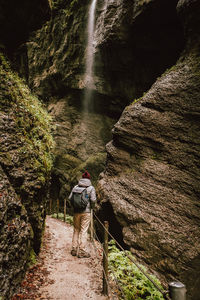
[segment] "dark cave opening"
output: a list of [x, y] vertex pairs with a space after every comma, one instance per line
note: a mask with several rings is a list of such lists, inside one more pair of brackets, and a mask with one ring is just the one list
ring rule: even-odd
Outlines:
[[[122, 228], [115, 215], [111, 204], [108, 202], [104, 202], [102, 203], [101, 204], [101, 209], [97, 212], [97, 216], [102, 223], [104, 223], [104, 221], [108, 221], [109, 225], [109, 233], [113, 236], [109, 236], [109, 240], [113, 239], [112, 238], [112, 237], [124, 248], [122, 249], [129, 250], [129, 246], [124, 243], [123, 239]], [[94, 218], [94, 222], [96, 230], [97, 235], [100, 241], [103, 242], [104, 234], [104, 228], [103, 230], [101, 223], [100, 225], [96, 218]]]

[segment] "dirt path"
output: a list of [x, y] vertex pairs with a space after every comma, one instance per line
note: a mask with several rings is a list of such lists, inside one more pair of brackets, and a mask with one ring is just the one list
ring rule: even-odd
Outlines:
[[79, 258], [71, 256], [70, 252], [71, 248], [72, 232], [72, 227], [57, 220], [48, 217], [46, 221], [47, 232], [51, 235], [49, 241], [49, 250], [47, 254], [47, 259], [45, 260], [47, 269], [49, 272], [48, 276], [52, 284], [40, 288], [41, 294], [48, 299], [76, 300], [95, 299], [107, 299], [100, 295], [101, 289], [101, 273], [101, 268], [96, 269], [97, 265], [96, 256], [94, 260], [94, 249], [91, 244], [90, 247], [91, 258]]
[[100, 252], [96, 256], [96, 251], [91, 243], [89, 249], [91, 256], [90, 258], [79, 258], [71, 256], [70, 252], [71, 248], [72, 233], [73, 227], [61, 221], [47, 217], [45, 234], [42, 251], [39, 258], [41, 262], [32, 269], [27, 275], [26, 278], [22, 284], [22, 290], [12, 299], [25, 299], [68, 300], [104, 300], [109, 299], [101, 294], [102, 288], [102, 272]]

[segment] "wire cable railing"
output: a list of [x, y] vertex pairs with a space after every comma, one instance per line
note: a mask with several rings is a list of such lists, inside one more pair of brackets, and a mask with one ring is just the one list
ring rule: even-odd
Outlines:
[[[92, 215], [91, 213], [92, 220], [91, 225], [92, 223], [92, 242], [95, 234], [95, 239], [101, 244], [102, 244], [98, 238], [98, 237], [94, 229], [93, 217], [95, 218], [97, 222], [101, 225], [104, 230], [116, 244], [126, 256], [141, 272], [154, 286], [163, 296], [164, 299], [169, 300], [186, 300], [186, 288], [184, 284], [179, 281], [174, 281], [169, 283], [169, 290], [162, 290], [157, 284], [141, 267], [127, 252], [113, 236], [98, 217], [94, 211], [92, 209]], [[124, 298], [126, 300], [126, 298], [124, 294], [123, 289], [119, 283], [119, 282], [113, 272], [111, 265], [109, 265], [109, 269], [116, 283], [116, 285]], [[107, 286], [108, 287], [110, 292], [112, 291], [110, 286], [109, 283], [108, 277], [103, 267], [103, 276]], [[105, 256], [106, 260], [108, 260], [108, 256], [105, 252], [104, 247], [103, 249], [103, 255]], [[59, 201], [58, 199], [57, 208], [57, 217], [58, 219], [59, 205]], [[66, 210], [64, 207], [64, 222], [66, 218]], [[52, 213], [51, 207], [50, 209], [50, 213]], [[63, 206], [66, 206], [66, 202], [65, 205]]]
[[[120, 244], [113, 236], [109, 231], [104, 225], [95, 213], [96, 212], [93, 212], [93, 216], [94, 216], [96, 220], [102, 227], [116, 244], [123, 252], [129, 259], [141, 272], [154, 286], [163, 296], [164, 299], [168, 300], [172, 299], [172, 300], [176, 299], [177, 300], [184, 300], [186, 299], [185, 290], [186, 292], [185, 287], [182, 283], [178, 282], [172, 282], [170, 286], [169, 284], [169, 291], [167, 290], [162, 290], [157, 284], [141, 267], [126, 251]], [[126, 299], [124, 294], [122, 288], [120, 288], [118, 289], [122, 292], [122, 296]], [[96, 233], [95, 236], [96, 237], [97, 237]], [[177, 288], [178, 286], [178, 290]], [[180, 290], [179, 288], [180, 286]]]
[[[123, 287], [122, 289], [121, 285], [116, 277], [114, 273], [114, 271], [111, 265], [109, 266], [110, 272], [111, 272], [115, 282], [118, 289], [121, 293], [125, 300], [125, 295], [123, 291]], [[97, 241], [101, 244], [101, 243], [95, 231], [94, 234]], [[108, 259], [108, 256], [105, 251], [103, 247], [103, 252], [107, 259]]]
[[[112, 293], [112, 289], [109, 283], [109, 281], [106, 275], [104, 268], [103, 269], [103, 274], [106, 281], [107, 285], [109, 288], [109, 290], [111, 294], [111, 299], [115, 300], [114, 299]], [[99, 243], [100, 245], [101, 243], [95, 231], [94, 233], [95, 238]], [[95, 245], [94, 240], [92, 241], [93, 243], [93, 245], [97, 253], [98, 248], [97, 250], [97, 247]], [[105, 250], [104, 252], [104, 248], [103, 251], [104, 255], [106, 255]], [[119, 286], [118, 287], [119, 289]]]

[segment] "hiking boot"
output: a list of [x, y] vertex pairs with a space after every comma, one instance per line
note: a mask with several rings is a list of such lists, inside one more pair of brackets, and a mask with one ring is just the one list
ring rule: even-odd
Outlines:
[[77, 254], [77, 250], [73, 249], [71, 251], [71, 255], [74, 256], [78, 255]]
[[78, 258], [89, 258], [90, 256], [90, 254], [84, 251], [80, 251], [78, 255]]

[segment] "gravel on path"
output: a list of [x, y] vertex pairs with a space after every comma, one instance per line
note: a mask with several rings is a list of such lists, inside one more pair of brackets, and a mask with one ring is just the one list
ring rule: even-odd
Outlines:
[[100, 258], [97, 258], [93, 247], [89, 242], [91, 258], [79, 258], [70, 255], [73, 227], [58, 220], [47, 217], [46, 224], [46, 230], [48, 235], [50, 235], [48, 243], [49, 248], [46, 254], [45, 263], [48, 273], [49, 271], [48, 279], [53, 283], [41, 287], [40, 292], [44, 297], [46, 294], [46, 299], [72, 300], [85, 300], [89, 299], [100, 300], [108, 299], [101, 294], [102, 286], [102, 270]]
[[27, 273], [25, 278], [17, 294], [13, 296], [12, 300], [24, 299], [29, 300], [33, 299], [38, 300], [42, 299], [45, 300], [104, 300], [110, 299], [109, 297], [102, 295], [102, 251], [100, 246], [94, 247], [92, 243], [88, 243], [91, 256], [90, 258], [79, 258], [71, 255], [71, 246], [73, 227], [70, 225], [59, 220], [47, 216], [46, 221], [46, 225], [42, 248], [36, 265], [31, 268]]

